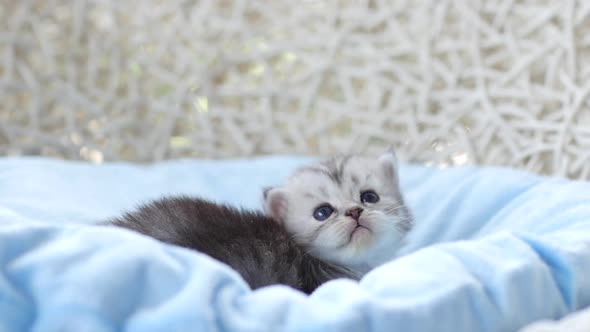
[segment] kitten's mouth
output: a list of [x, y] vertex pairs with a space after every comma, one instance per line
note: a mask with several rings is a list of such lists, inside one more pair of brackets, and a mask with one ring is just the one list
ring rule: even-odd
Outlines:
[[367, 227], [363, 225], [359, 224], [357, 224], [355, 228], [350, 232], [349, 242], [352, 242], [354, 238], [358, 236], [369, 235], [371, 232], [371, 230]]

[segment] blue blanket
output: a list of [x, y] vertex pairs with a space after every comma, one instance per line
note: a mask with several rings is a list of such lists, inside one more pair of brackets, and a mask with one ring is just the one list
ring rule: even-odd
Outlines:
[[193, 194], [250, 208], [259, 208], [261, 187], [278, 183], [295, 167], [312, 159], [299, 157], [269, 157], [251, 160], [166, 162], [151, 166], [123, 164], [92, 165], [41, 159], [0, 159], [0, 331], [382, 331], [436, 331], [440, 332], [513, 331], [535, 319], [560, 317], [590, 304], [590, 184], [534, 176], [513, 170], [468, 168], [446, 169], [406, 166], [401, 169], [402, 186], [416, 219], [416, 226], [399, 258], [373, 270], [360, 281], [338, 280], [325, 284], [309, 297], [283, 286], [273, 286], [252, 292], [239, 276], [223, 264], [196, 252], [164, 244], [126, 230], [92, 226], [93, 222], [116, 215], [146, 200], [168, 194]]

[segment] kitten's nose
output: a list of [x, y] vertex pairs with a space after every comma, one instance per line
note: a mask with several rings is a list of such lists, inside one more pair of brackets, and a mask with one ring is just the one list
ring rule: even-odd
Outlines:
[[364, 210], [360, 207], [356, 207], [354, 208], [348, 209], [345, 214], [347, 216], [353, 217], [352, 218], [356, 221], [358, 221], [360, 216], [363, 211]]

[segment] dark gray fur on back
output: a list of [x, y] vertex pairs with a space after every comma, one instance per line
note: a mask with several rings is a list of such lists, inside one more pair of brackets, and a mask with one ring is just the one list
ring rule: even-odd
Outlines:
[[349, 270], [323, 261], [307, 253], [304, 247], [298, 245], [278, 223], [258, 212], [241, 210], [199, 199], [186, 197], [162, 198], [142, 206], [137, 210], [108, 222], [114, 225], [130, 229], [152, 237], [164, 242], [199, 251], [227, 264], [239, 273], [253, 289], [274, 284], [284, 284], [309, 293], [326, 281], [337, 278], [355, 278]]

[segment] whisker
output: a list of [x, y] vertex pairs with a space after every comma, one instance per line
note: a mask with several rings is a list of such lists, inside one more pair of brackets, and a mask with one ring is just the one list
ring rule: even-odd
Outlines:
[[383, 223], [381, 227], [385, 227], [386, 229], [390, 229], [400, 233], [403, 234], [407, 233], [413, 226], [414, 222], [412, 218], [409, 216], [404, 216], [395, 219], [395, 222], [389, 222]]
[[400, 205], [398, 206], [393, 208], [389, 208], [385, 209], [386, 213], [391, 213], [403, 208], [405, 208], [408, 206], [404, 205]]

